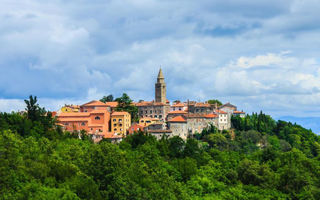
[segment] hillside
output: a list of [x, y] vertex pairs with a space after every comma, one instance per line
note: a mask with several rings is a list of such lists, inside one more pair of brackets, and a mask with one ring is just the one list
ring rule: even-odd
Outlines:
[[55, 126], [54, 119], [44, 110], [36, 106], [23, 115], [16, 113], [0, 113], [0, 199], [7, 199], [184, 199], [320, 199], [320, 137], [301, 126], [283, 121], [276, 121], [263, 113], [250, 115], [244, 118], [236, 117], [232, 119], [234, 130], [219, 132], [214, 126], [185, 141], [178, 137], [157, 139], [142, 132], [126, 137], [120, 144], [113, 144], [105, 139], [96, 145], [82, 132], [82, 139], [78, 139], [78, 133], [62, 132], [60, 128]]

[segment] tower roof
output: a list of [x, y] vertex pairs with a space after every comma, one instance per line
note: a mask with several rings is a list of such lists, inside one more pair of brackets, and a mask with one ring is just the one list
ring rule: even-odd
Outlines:
[[158, 74], [158, 79], [161, 79], [159, 78], [164, 79], [164, 76], [162, 72], [162, 71], [161, 67]]

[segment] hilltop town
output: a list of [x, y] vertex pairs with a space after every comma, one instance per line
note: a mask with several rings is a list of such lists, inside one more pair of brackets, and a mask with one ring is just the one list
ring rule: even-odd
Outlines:
[[124, 111], [119, 111], [119, 101], [110, 101], [104, 102], [96, 100], [91, 101], [82, 105], [66, 105], [56, 112], [57, 122], [65, 131], [75, 132], [83, 130], [95, 141], [99, 141], [104, 138], [109, 139], [114, 142], [118, 142], [128, 135], [132, 134], [139, 131], [144, 131], [154, 136], [159, 139], [165, 135], [169, 137], [178, 136], [185, 140], [189, 137], [197, 133], [201, 133], [207, 127], [214, 126], [219, 130], [227, 130], [231, 128], [231, 116], [236, 116], [245, 117], [245, 112], [237, 110], [237, 106], [228, 103], [221, 105], [215, 103], [190, 101], [184, 102], [176, 101], [171, 104], [166, 95], [166, 85], [164, 76], [161, 68], [160, 68], [155, 85], [155, 100], [151, 101], [146, 101], [132, 102], [131, 104], [137, 107], [138, 111], [138, 118], [136, 121], [132, 120], [131, 113]]

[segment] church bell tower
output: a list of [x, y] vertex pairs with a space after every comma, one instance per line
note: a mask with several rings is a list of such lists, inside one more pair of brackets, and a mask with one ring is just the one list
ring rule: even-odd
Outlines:
[[157, 83], [155, 85], [155, 100], [156, 102], [160, 102], [166, 104], [167, 99], [166, 98], [166, 85], [164, 79], [163, 72], [162, 74], [162, 69], [160, 68], [157, 79]]

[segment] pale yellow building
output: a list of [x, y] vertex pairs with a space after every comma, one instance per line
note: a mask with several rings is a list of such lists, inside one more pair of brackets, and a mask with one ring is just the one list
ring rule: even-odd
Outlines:
[[80, 106], [78, 105], [66, 105], [64, 106], [59, 110], [63, 113], [68, 113], [75, 112], [79, 112]]
[[142, 117], [144, 118], [140, 118], [139, 123], [140, 126], [142, 126], [146, 127], [152, 124], [157, 123], [160, 121], [158, 118]]
[[111, 131], [114, 133], [125, 135], [127, 131], [131, 125], [131, 115], [127, 112], [113, 112], [111, 115]]

